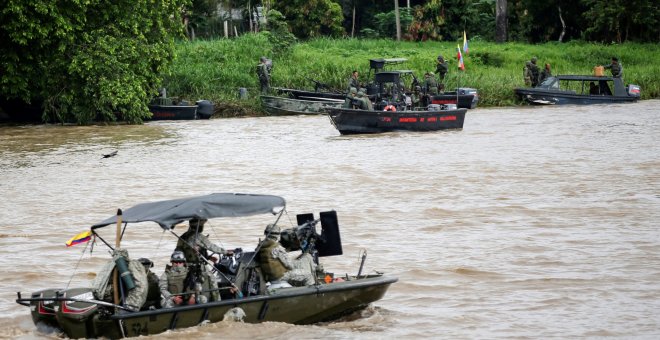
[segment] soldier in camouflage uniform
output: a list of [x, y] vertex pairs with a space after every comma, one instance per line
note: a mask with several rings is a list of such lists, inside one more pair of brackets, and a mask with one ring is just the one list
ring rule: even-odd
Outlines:
[[426, 94], [437, 94], [438, 86], [435, 76], [432, 72], [427, 72], [424, 77], [425, 79], [424, 85]]
[[267, 57], [261, 57], [260, 62], [257, 66], [257, 74], [259, 79], [261, 90], [261, 94], [266, 94], [269, 92], [270, 84], [270, 74], [267, 63]]
[[536, 66], [537, 61], [537, 57], [532, 57], [530, 61], [527, 62], [524, 68], [524, 79], [526, 86], [537, 87], [539, 80], [539, 69], [537, 65]]
[[360, 90], [357, 94], [357, 99], [361, 101], [360, 109], [373, 111], [373, 106], [369, 98], [365, 95], [364, 91]]
[[189, 228], [180, 238], [175, 249], [183, 252], [184, 256], [187, 260], [188, 268], [197, 276], [197, 280], [201, 282], [204, 291], [204, 295], [211, 301], [218, 301], [219, 297], [217, 284], [214, 276], [207, 266], [207, 260], [210, 256], [209, 252], [227, 255], [233, 254], [233, 250], [227, 250], [212, 243], [206, 235], [202, 234], [204, 226], [207, 221], [206, 219], [191, 219], [189, 222]]
[[305, 286], [315, 284], [314, 273], [316, 270], [316, 266], [310, 254], [306, 253], [301, 254], [297, 259], [291, 260], [284, 247], [278, 241], [280, 233], [280, 228], [275, 225], [269, 224], [264, 231], [266, 238], [260, 245], [258, 253], [259, 262], [266, 281], [274, 282], [285, 281], [294, 286]]
[[622, 78], [623, 70], [623, 68], [616, 57], [612, 57], [611, 59], [611, 63], [607, 65], [604, 66], [605, 69], [610, 69], [612, 74], [612, 77], [617, 78]]
[[[124, 306], [134, 311], [139, 311], [146, 302], [148, 291], [148, 280], [144, 265], [137, 260], [131, 260], [126, 250], [117, 247], [112, 253], [113, 259], [108, 261], [97, 275], [92, 284], [94, 288], [94, 294], [97, 299], [113, 303], [114, 292], [113, 277], [113, 270], [116, 266], [116, 261], [120, 256], [127, 262], [127, 266], [133, 280], [135, 287], [127, 291], [124, 289], [125, 298], [124, 299]], [[123, 280], [119, 277], [119, 281]]]
[[148, 292], [145, 304], [144, 303], [143, 309], [160, 308], [160, 304], [161, 296], [159, 285], [159, 279], [157, 275], [150, 270], [153, 266], [153, 262], [146, 258], [141, 258], [137, 260], [143, 264], [147, 275], [148, 285]]
[[342, 106], [342, 108], [350, 109], [354, 109], [353, 101], [354, 101], [357, 95], [357, 88], [353, 87], [351, 87], [345, 99], [345, 101]]
[[351, 88], [356, 88], [356, 89], [360, 88], [360, 85], [358, 79], [358, 75], [359, 75], [358, 71], [354, 70], [351, 75], [351, 76], [348, 80], [348, 86], [349, 92]]
[[[191, 305], [197, 303], [195, 290], [201, 290], [201, 287], [189, 287], [189, 272], [186, 264], [186, 260], [182, 251], [174, 251], [171, 257], [171, 264], [166, 266], [164, 273], [160, 276], [159, 285], [160, 293], [163, 297], [161, 304], [163, 308], [170, 308], [181, 305]], [[200, 303], [206, 302], [202, 294]]]
[[444, 83], [445, 76], [448, 71], [448, 65], [446, 61], [444, 59], [442, 55], [439, 55], [437, 58], [436, 72], [438, 75], [439, 81], [440, 83]]

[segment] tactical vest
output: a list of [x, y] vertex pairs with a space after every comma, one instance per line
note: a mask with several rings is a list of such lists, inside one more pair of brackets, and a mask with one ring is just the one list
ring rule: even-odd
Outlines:
[[184, 267], [185, 270], [177, 271], [173, 269], [170, 265], [167, 265], [166, 270], [166, 275], [168, 282], [168, 291], [172, 294], [179, 294], [184, 292], [185, 280], [187, 276], [188, 272], [187, 268]]
[[287, 270], [286, 269], [279, 259], [273, 258], [272, 254], [272, 250], [279, 246], [278, 242], [273, 240], [268, 239], [263, 242], [262, 246], [259, 251], [259, 256], [261, 268], [266, 280], [268, 281], [277, 280], [282, 277]]

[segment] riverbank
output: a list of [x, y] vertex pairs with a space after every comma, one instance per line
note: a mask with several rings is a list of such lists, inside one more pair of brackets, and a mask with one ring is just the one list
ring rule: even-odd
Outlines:
[[[296, 44], [286, 51], [276, 53], [266, 34], [248, 34], [238, 38], [209, 41], [181, 42], [177, 45], [177, 57], [164, 81], [169, 93], [175, 93], [184, 98], [204, 98], [216, 102], [217, 116], [261, 115], [258, 99], [258, 81], [256, 77], [256, 67], [259, 57], [263, 55], [273, 58], [272, 87], [313, 88], [312, 79], [320, 81], [334, 88], [343, 88], [352, 70], [359, 70], [361, 82], [366, 82], [369, 70], [369, 58], [381, 58], [404, 57], [409, 60], [396, 68], [413, 70], [419, 78], [426, 72], [435, 70], [435, 58], [441, 53], [448, 62], [450, 70], [445, 81], [447, 89], [458, 87], [473, 87], [478, 89], [480, 96], [479, 107], [508, 106], [518, 104], [513, 93], [513, 88], [524, 86], [521, 73], [525, 62], [535, 55], [539, 60], [538, 65], [550, 64], [554, 74], [591, 74], [593, 66], [608, 63], [611, 56], [617, 56], [623, 64], [625, 82], [640, 85], [642, 89], [642, 99], [660, 98], [660, 61], [656, 57], [660, 51], [659, 45], [629, 43], [618, 45], [606, 45], [580, 42], [550, 43], [535, 45], [516, 43], [498, 44], [471, 40], [469, 53], [464, 56], [466, 71], [458, 71], [456, 55], [457, 42], [396, 42], [389, 40], [333, 39], [322, 38]], [[248, 100], [238, 100], [238, 88], [248, 88]]]

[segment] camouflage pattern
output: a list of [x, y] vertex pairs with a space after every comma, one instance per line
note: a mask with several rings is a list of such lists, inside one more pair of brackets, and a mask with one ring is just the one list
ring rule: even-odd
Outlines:
[[359, 91], [358, 94], [358, 98], [361, 102], [360, 108], [364, 110], [368, 110], [373, 111], [373, 106], [369, 98], [365, 95], [363, 91]]
[[610, 69], [612, 74], [612, 77], [617, 78], [621, 78], [623, 74], [623, 68], [621, 64], [617, 61], [615, 60], [611, 60], [613, 61], [609, 64], [604, 66], [605, 69]]
[[357, 78], [356, 78], [351, 75], [351, 76], [348, 80], [348, 88], [349, 90], [352, 88], [360, 88], [359, 82]]
[[173, 294], [190, 293], [194, 291], [189, 288], [185, 287], [186, 279], [188, 275], [188, 268], [185, 266], [174, 266], [168, 265], [159, 280], [159, 289], [163, 298], [161, 304], [163, 308], [171, 308], [175, 306], [173, 299]]
[[292, 267], [291, 263], [290, 263], [285, 250], [277, 241], [271, 238], [266, 238], [262, 243], [258, 253], [259, 255], [259, 260], [261, 268], [266, 280], [269, 281], [280, 280], [286, 271]]
[[226, 250], [223, 248], [212, 243], [208, 238], [208, 236], [204, 235], [200, 232], [195, 231], [194, 226], [184, 233], [178, 241], [177, 244], [176, 250], [182, 251], [188, 263], [199, 263], [203, 261], [199, 257], [199, 252], [204, 256], [206, 256], [207, 249], [215, 253], [226, 254]]
[[269, 90], [270, 76], [270, 74], [266, 62], [262, 59], [260, 63], [257, 66], [257, 73], [259, 80], [262, 94], [267, 94]]
[[311, 255], [307, 253], [304, 253], [296, 259], [291, 262], [293, 269], [287, 271], [281, 279], [285, 281], [294, 286], [306, 286], [315, 284], [315, 281], [313, 273], [316, 271], [316, 264], [314, 263]]
[[438, 85], [434, 75], [431, 73], [429, 73], [425, 75], [425, 79], [424, 86], [427, 94], [437, 94], [437, 89]]
[[438, 57], [436, 68], [436, 73], [438, 76], [440, 83], [443, 83], [447, 72], [448, 72], [448, 65], [446, 61], [441, 57]]
[[539, 69], [536, 63], [536, 58], [532, 58], [532, 60], [527, 62], [523, 70], [524, 81], [526, 86], [536, 87], [539, 82]]
[[92, 284], [94, 294], [97, 299], [109, 302], [114, 303], [114, 290], [112, 273], [116, 265], [115, 260], [119, 257], [124, 257], [128, 263], [128, 268], [133, 277], [135, 287], [127, 292], [123, 292], [126, 294], [124, 302], [124, 306], [136, 311], [140, 310], [146, 301], [148, 292], [149, 285], [146, 271], [143, 264], [137, 260], [131, 260], [128, 256], [128, 251], [118, 248], [113, 253], [113, 259], [107, 262], [98, 273]]
[[349, 92], [342, 106], [344, 108], [350, 109], [354, 108], [353, 105], [353, 101], [355, 98], [357, 94], [357, 88], [353, 87], [352, 86], [349, 90]]
[[[260, 261], [262, 270], [268, 281], [285, 281], [294, 286], [298, 286], [313, 285], [315, 282], [313, 274], [316, 268], [310, 254], [304, 254], [294, 260], [290, 260], [288, 252], [277, 241], [270, 239], [266, 239], [260, 250]], [[285, 271], [282, 275], [280, 270], [273, 270], [279, 268]]]

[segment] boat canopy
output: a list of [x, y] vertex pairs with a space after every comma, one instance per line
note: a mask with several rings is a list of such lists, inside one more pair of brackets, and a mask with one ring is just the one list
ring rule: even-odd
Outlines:
[[610, 81], [614, 79], [612, 77], [602, 76], [580, 75], [558, 75], [554, 77], [560, 80], [577, 81]]
[[[278, 208], [285, 208], [285, 199], [279, 196], [230, 193], [214, 193], [208, 195], [139, 204], [123, 211], [122, 216], [122, 222], [133, 223], [152, 221], [158, 223], [163, 229], [168, 230], [180, 222], [194, 218], [206, 219], [222, 217], [236, 217], [270, 213], [276, 213]], [[103, 227], [117, 222], [117, 215], [93, 225], [92, 229]]]

